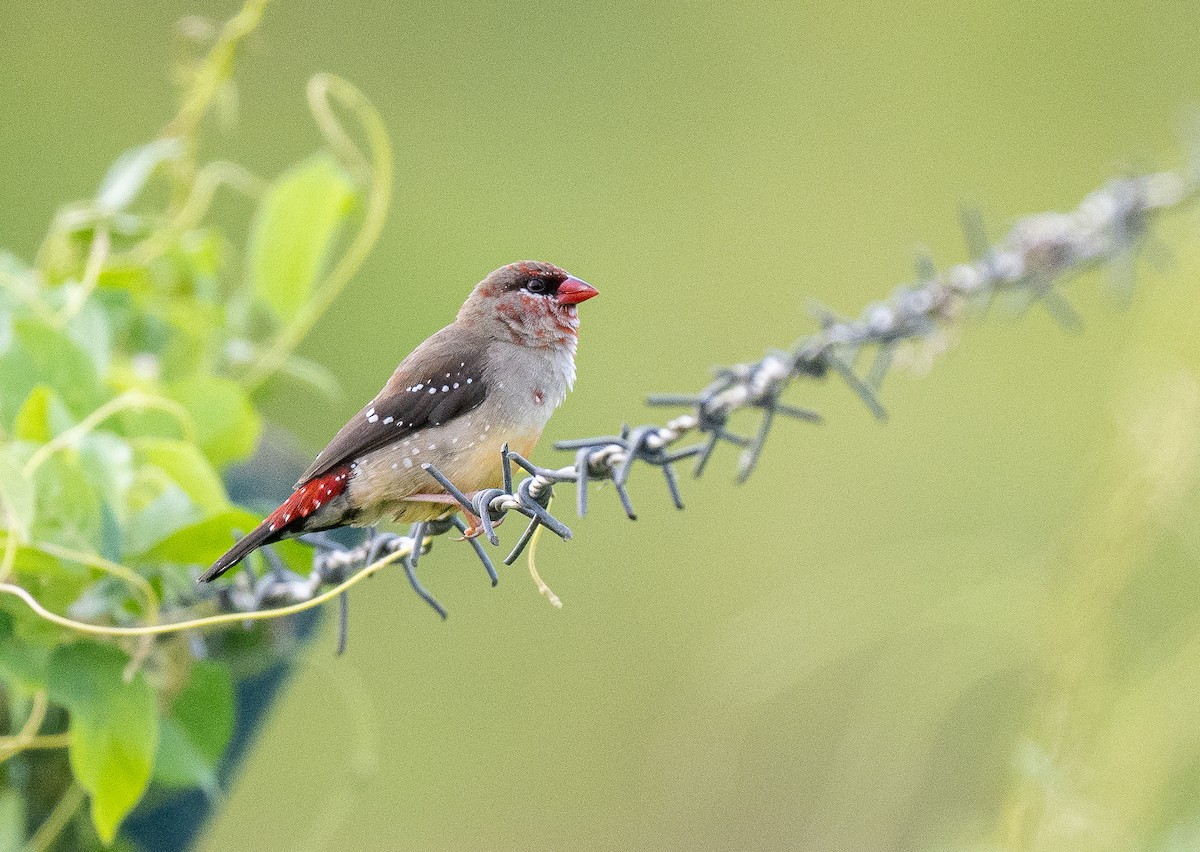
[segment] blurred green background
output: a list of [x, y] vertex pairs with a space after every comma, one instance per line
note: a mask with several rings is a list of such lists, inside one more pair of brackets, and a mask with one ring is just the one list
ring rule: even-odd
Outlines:
[[[1143, 264], [1133, 308], [1119, 313], [1097, 274], [1071, 285], [1087, 327], [1071, 336], [1039, 311], [969, 320], [927, 376], [894, 375], [884, 388], [891, 421], [877, 424], [842, 385], [810, 385], [794, 398], [826, 413], [825, 427], [782, 424], [751, 482], [735, 488], [728, 452], [684, 492], [688, 510], [677, 515], [652, 476], [632, 483], [640, 521], [625, 521], [611, 492], [597, 494], [572, 543], [544, 540], [538, 566], [566, 607], [551, 609], [518, 563], [493, 590], [465, 547], [440, 541], [421, 573], [452, 614], [441, 624], [395, 571], [353, 591], [350, 652], [334, 660], [331, 624], [307, 655], [211, 830], [204, 849], [376, 849], [393, 848], [1200, 849], [1200, 532], [1194, 465], [1200, 427], [1200, 242], [1194, 213], [1174, 217], [1159, 235], [1174, 255], [1163, 272]], [[274, 391], [267, 410], [315, 452], [424, 336], [449, 321], [470, 286], [498, 264], [532, 256], [561, 264], [603, 292], [585, 308], [577, 390], [552, 423], [538, 460], [565, 464], [549, 443], [662, 417], [641, 404], [646, 392], [696, 390], [712, 364], [751, 359], [810, 330], [809, 297], [851, 314], [911, 277], [913, 245], [927, 244], [940, 265], [964, 258], [955, 212], [963, 201], [980, 205], [997, 236], [1020, 213], [1068, 207], [1126, 166], [1179, 166], [1178, 119], [1200, 92], [1200, 8], [1191, 3], [645, 4], [277, 2], [240, 60], [240, 109], [227, 144], [250, 169], [270, 176], [318, 144], [302, 93], [312, 71], [333, 71], [355, 82], [383, 112], [398, 156], [396, 199], [380, 247], [300, 351], [335, 371], [346, 391], [338, 407]], [[154, 135], [172, 112], [172, 37], [181, 16], [228, 17], [230, 2], [51, 3], [6, 3], [0, 35], [6, 78], [0, 89], [0, 243], [27, 257], [62, 201], [88, 195], [115, 154]]]

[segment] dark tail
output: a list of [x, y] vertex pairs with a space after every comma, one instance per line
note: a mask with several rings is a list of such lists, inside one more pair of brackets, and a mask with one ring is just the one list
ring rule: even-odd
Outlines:
[[241, 539], [198, 579], [202, 582], [208, 582], [220, 576], [254, 550], [290, 535], [327, 529], [341, 525], [347, 519], [347, 508], [343, 505], [335, 511], [331, 503], [346, 490], [352, 467], [347, 464], [338, 467], [321, 477], [302, 482], [284, 502], [250, 533]]
[[199, 578], [199, 582], [208, 582], [219, 577], [231, 568], [235, 566], [255, 549], [279, 540], [283, 537], [284, 530], [275, 530], [270, 524], [270, 517], [247, 535], [240, 539]]

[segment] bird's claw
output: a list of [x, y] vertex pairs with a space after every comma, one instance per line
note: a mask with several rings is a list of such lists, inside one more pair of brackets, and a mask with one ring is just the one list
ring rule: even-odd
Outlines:
[[[479, 516], [478, 516], [463, 509], [463, 513], [466, 517], [468, 521], [467, 527], [462, 531], [462, 535], [455, 541], [464, 541], [477, 538], [486, 531]], [[493, 528], [500, 526], [504, 522], [504, 517], [502, 517], [492, 523]]]

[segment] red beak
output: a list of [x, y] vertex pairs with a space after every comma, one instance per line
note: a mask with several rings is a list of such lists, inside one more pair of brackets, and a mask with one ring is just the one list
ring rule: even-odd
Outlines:
[[557, 290], [557, 298], [560, 304], [573, 305], [580, 303], [598, 295], [598, 290], [585, 282], [573, 276], [568, 276], [559, 286]]

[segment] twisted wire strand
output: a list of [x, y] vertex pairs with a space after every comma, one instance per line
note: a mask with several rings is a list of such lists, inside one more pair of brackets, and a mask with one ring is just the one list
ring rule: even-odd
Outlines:
[[[723, 443], [739, 448], [738, 481], [751, 476], [777, 417], [819, 423], [820, 414], [782, 402], [783, 393], [797, 380], [840, 377], [878, 419], [887, 415], [876, 395], [900, 344], [957, 324], [972, 304], [987, 304], [1004, 293], [1022, 293], [1027, 306], [1040, 305], [1065, 328], [1078, 328], [1079, 318], [1060, 288], [1069, 278], [1105, 265], [1120, 267], [1129, 279], [1120, 282], [1126, 299], [1132, 286], [1133, 259], [1156, 216], [1196, 199], [1197, 182], [1173, 171], [1115, 179], [1085, 197], [1074, 211], [1039, 213], [1019, 219], [1000, 242], [991, 243], [977, 213], [963, 213], [963, 228], [971, 259], [938, 272], [929, 257], [918, 257], [916, 281], [899, 287], [889, 299], [869, 304], [858, 318], [844, 319], [818, 308], [819, 330], [785, 350], [772, 350], [760, 359], [717, 369], [713, 380], [698, 393], [653, 395], [648, 404], [689, 409], [664, 423], [622, 428], [618, 434], [556, 442], [555, 449], [574, 452], [574, 463], [556, 468], [541, 467], [503, 448], [504, 486], [466, 494], [431, 464], [422, 468], [456, 500], [462, 510], [479, 519], [482, 537], [497, 546], [496, 524], [511, 512], [530, 520], [503, 562], [512, 565], [543, 526], [566, 541], [573, 533], [549, 508], [555, 485], [570, 484], [575, 488], [577, 515], [587, 513], [589, 483], [609, 479], [628, 518], [637, 519], [627, 485], [636, 464], [659, 469], [674, 507], [684, 508], [675, 465], [694, 459], [693, 476], [702, 476], [716, 448]], [[466, 524], [456, 515], [443, 521], [415, 526], [409, 536], [384, 535], [347, 550], [324, 536], [302, 538], [316, 548], [311, 575], [306, 579], [285, 570], [273, 554], [267, 557], [275, 566], [266, 575], [217, 593], [220, 606], [232, 611], [246, 611], [305, 600], [373, 562], [380, 552], [406, 551], [402, 561], [414, 590], [444, 618], [447, 612], [416, 578], [417, 560], [435, 537], [452, 529], [466, 531]], [[749, 437], [734, 433], [729, 424], [734, 414], [751, 408], [761, 413], [757, 431]], [[495, 585], [497, 571], [478, 537], [469, 543]], [[872, 348], [875, 356], [864, 378], [855, 367], [860, 354]], [[339, 650], [345, 650], [347, 607], [341, 595]], [[515, 482], [514, 465], [528, 474]], [[698, 442], [680, 446], [689, 437]]]

